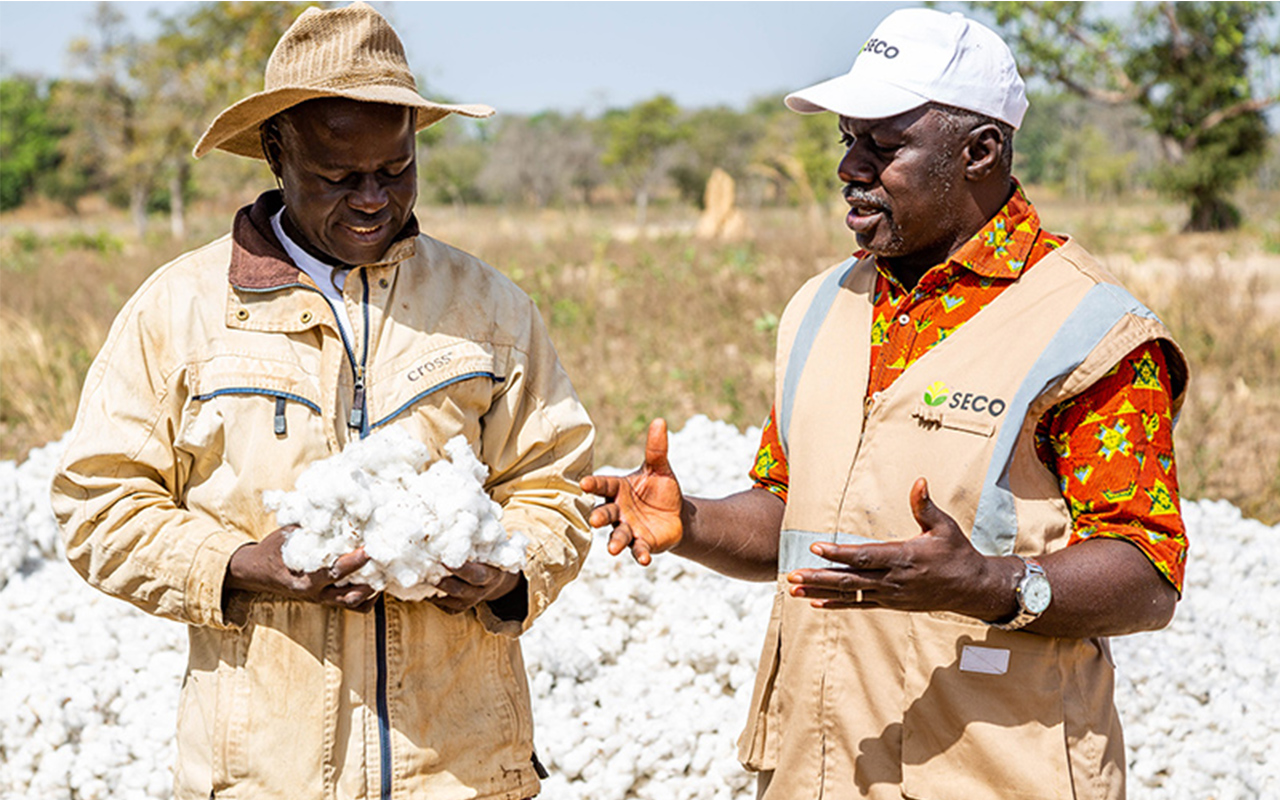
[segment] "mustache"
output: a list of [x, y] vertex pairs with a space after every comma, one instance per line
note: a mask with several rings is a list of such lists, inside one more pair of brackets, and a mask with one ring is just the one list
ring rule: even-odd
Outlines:
[[848, 204], [870, 207], [886, 213], [891, 213], [891, 206], [882, 199], [876, 197], [866, 191], [852, 185], [846, 184], [842, 189], [842, 194]]
[[372, 228], [389, 223], [391, 219], [390, 215], [386, 214], [376, 213], [371, 215], [356, 211], [352, 211], [343, 221], [346, 224], [358, 227]]

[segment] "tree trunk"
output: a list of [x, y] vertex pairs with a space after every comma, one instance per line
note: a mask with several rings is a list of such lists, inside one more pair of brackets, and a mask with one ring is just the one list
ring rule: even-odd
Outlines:
[[647, 211], [649, 196], [647, 187], [643, 187], [636, 192], [636, 226], [642, 231], [646, 223]]
[[1224, 198], [1210, 191], [1197, 192], [1191, 199], [1190, 216], [1184, 228], [1184, 232], [1206, 232], [1234, 230], [1240, 226], [1241, 215], [1238, 209]]
[[183, 158], [179, 162], [170, 179], [170, 212], [171, 234], [174, 239], [181, 241], [186, 236], [184, 188], [189, 167]]
[[130, 195], [130, 212], [139, 240], [143, 239], [146, 233], [147, 221], [146, 209], [147, 193], [146, 186], [141, 182], [135, 182], [131, 188]]

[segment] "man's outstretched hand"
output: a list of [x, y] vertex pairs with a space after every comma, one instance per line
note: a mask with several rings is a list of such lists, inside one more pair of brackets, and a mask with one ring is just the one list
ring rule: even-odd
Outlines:
[[671, 549], [681, 542], [684, 530], [681, 514], [685, 498], [667, 460], [668, 447], [666, 422], [656, 418], [649, 426], [643, 465], [637, 470], [623, 477], [596, 475], [584, 477], [579, 484], [584, 491], [605, 498], [605, 502], [592, 510], [588, 520], [593, 527], [613, 526], [607, 551], [616, 556], [629, 547], [636, 561], [642, 565], [651, 563], [652, 555]]
[[978, 552], [953, 518], [932, 502], [925, 479], [919, 478], [910, 490], [910, 507], [920, 530], [918, 536], [900, 541], [855, 545], [816, 543], [810, 547], [813, 553], [843, 566], [820, 569], [798, 569], [789, 574], [792, 596], [809, 598], [813, 606], [828, 609], [882, 607], [908, 611], [952, 611], [983, 619], [996, 619], [1012, 611], [1014, 581], [1021, 564], [1013, 559], [989, 559]]

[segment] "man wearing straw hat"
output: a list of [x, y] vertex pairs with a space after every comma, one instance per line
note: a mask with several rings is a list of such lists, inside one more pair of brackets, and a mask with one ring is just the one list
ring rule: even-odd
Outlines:
[[860, 253], [812, 279], [796, 293], [780, 320], [774, 412], [764, 428], [752, 488], [721, 500], [683, 497], [667, 459], [664, 424], [651, 425], [644, 466], [626, 478], [590, 476], [583, 487], [608, 498], [590, 520], [615, 526], [609, 548], [648, 563], [652, 553], [668, 549], [737, 577], [776, 581], [778, 587], [739, 757], [756, 772], [764, 800], [969, 800], [1122, 798], [1126, 758], [1115, 706], [1108, 636], [1158, 628], [1169, 622], [1181, 589], [1187, 544], [1178, 506], [1171, 431], [1187, 384], [1185, 359], [1157, 318], [1117, 284], [1075, 239], [1049, 233], [1011, 173], [1012, 137], [1027, 107], [1023, 83], [1008, 47], [994, 32], [959, 14], [907, 8], [888, 15], [862, 46], [849, 73], [790, 94], [785, 103], [799, 113], [829, 112], [845, 148], [837, 168]]
[[[517, 638], [576, 574], [589, 542], [579, 478], [589, 470], [593, 431], [528, 296], [480, 260], [420, 233], [416, 219], [415, 133], [451, 114], [488, 117], [487, 105], [442, 105], [420, 97], [396, 33], [368, 4], [305, 11], [281, 38], [267, 66], [264, 90], [224, 110], [194, 148], [197, 158], [217, 149], [267, 161], [280, 185], [237, 214], [230, 235], [163, 266], [127, 302], [91, 370], [52, 496], [70, 561], [91, 584], [154, 614], [188, 623], [191, 649], [178, 712], [176, 798], [527, 798], [538, 792], [541, 768], [533, 749], [530, 700]], [[328, 568], [305, 575], [285, 568], [280, 553], [285, 534], [261, 504], [264, 490], [289, 490], [307, 465], [390, 423], [405, 427], [438, 454], [451, 437], [465, 435], [488, 470], [486, 490], [503, 508], [503, 525], [530, 538], [527, 568], [516, 574], [469, 562], [438, 584], [442, 597], [405, 603], [343, 580], [369, 558], [359, 549]]]

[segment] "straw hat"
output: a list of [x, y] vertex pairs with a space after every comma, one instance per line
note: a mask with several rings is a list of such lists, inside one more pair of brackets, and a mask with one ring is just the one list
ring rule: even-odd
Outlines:
[[277, 113], [308, 100], [324, 97], [341, 97], [355, 100], [415, 107], [418, 132], [453, 113], [476, 118], [491, 117], [495, 109], [483, 104], [451, 105], [432, 102], [419, 95], [400, 40], [386, 19], [364, 2], [356, 2], [346, 7], [330, 10], [307, 8], [279, 40], [266, 65], [264, 90], [238, 102], [224, 110], [206, 130], [192, 152], [197, 159], [216, 148], [247, 157], [263, 159], [259, 131], [260, 124]]

